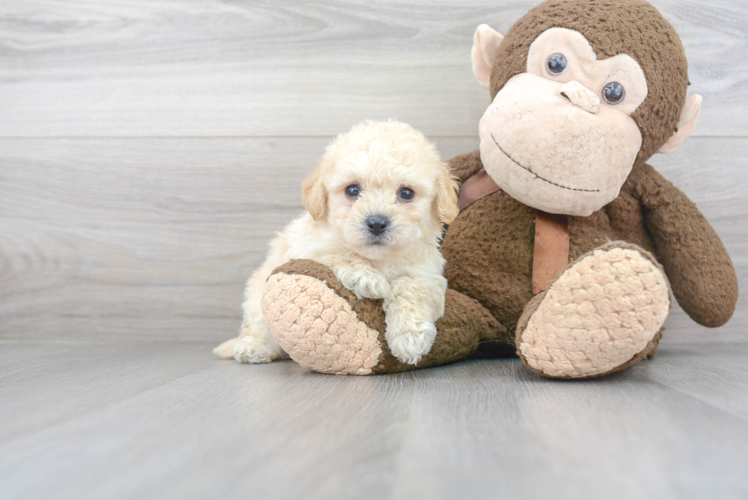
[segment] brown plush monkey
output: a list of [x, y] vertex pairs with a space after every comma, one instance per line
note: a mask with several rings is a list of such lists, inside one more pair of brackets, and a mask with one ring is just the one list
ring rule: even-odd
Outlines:
[[530, 11], [514, 25], [505, 38], [484, 24], [476, 30], [472, 55], [474, 73], [480, 84], [491, 91], [492, 101], [480, 122], [480, 150], [451, 160], [452, 169], [462, 182], [459, 216], [446, 232], [442, 250], [448, 262], [445, 272], [449, 285], [445, 315], [437, 324], [438, 333], [432, 351], [416, 366], [401, 363], [390, 354], [384, 340], [384, 316], [377, 301], [355, 299], [322, 265], [309, 261], [294, 261], [278, 269], [269, 281], [263, 307], [270, 330], [294, 360], [317, 371], [336, 373], [385, 373], [442, 364], [466, 357], [482, 343], [511, 346], [530, 369], [550, 377], [575, 378], [599, 376], [619, 370], [654, 355], [670, 305], [670, 291], [693, 319], [704, 326], [719, 327], [731, 317], [737, 300], [737, 281], [732, 263], [715, 231], [687, 197], [644, 162], [656, 152], [671, 153], [691, 134], [699, 115], [701, 96], [686, 97], [688, 82], [684, 50], [674, 29], [653, 6], [642, 0], [549, 0]]

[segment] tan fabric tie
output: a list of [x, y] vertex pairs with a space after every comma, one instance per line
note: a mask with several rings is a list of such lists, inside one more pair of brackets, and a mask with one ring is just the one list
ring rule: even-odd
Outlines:
[[536, 209], [536, 219], [534, 245], [532, 280], [533, 294], [537, 294], [548, 288], [554, 279], [569, 265], [569, 228], [567, 215], [550, 214]]
[[486, 196], [499, 191], [499, 187], [487, 173], [484, 168], [470, 177], [461, 185], [458, 197], [458, 205], [460, 212], [476, 201]]

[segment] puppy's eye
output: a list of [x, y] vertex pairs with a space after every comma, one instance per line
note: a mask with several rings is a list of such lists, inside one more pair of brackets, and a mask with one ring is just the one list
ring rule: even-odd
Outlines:
[[398, 193], [398, 197], [403, 201], [410, 201], [414, 198], [415, 194], [415, 193], [412, 189], [405, 187], [404, 187], [400, 189]]
[[350, 198], [354, 198], [358, 197], [361, 191], [361, 187], [357, 184], [353, 184], [348, 186], [347, 186], [345, 190], [345, 194]]

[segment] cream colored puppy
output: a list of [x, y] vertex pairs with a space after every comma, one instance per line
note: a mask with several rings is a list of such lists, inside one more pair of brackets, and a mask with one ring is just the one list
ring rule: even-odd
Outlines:
[[415, 364], [429, 352], [436, 334], [435, 321], [443, 315], [447, 281], [442, 275], [444, 262], [438, 247], [444, 224], [451, 223], [457, 214], [457, 185], [433, 146], [420, 133], [404, 123], [366, 121], [336, 139], [327, 149], [318, 167], [302, 184], [302, 200], [307, 212], [293, 222], [272, 241], [267, 259], [248, 281], [243, 306], [244, 317], [239, 338], [225, 342], [213, 351], [219, 356], [245, 363], [265, 363], [287, 357], [266, 327], [261, 305], [265, 284], [273, 269], [292, 259], [311, 259], [330, 267], [340, 282], [360, 298], [382, 299], [386, 316], [386, 340], [391, 351], [402, 362]]

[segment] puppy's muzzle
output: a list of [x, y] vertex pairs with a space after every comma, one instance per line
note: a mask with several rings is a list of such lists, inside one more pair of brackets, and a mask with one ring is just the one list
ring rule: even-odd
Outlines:
[[366, 224], [370, 233], [375, 236], [379, 236], [383, 234], [388, 228], [390, 226], [390, 222], [389, 218], [381, 215], [372, 215], [366, 219]]

